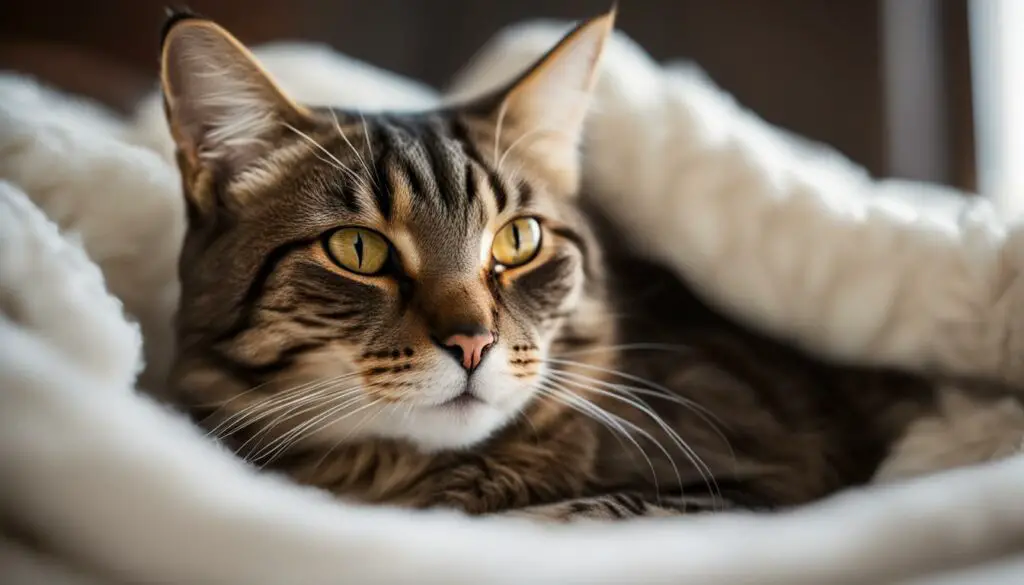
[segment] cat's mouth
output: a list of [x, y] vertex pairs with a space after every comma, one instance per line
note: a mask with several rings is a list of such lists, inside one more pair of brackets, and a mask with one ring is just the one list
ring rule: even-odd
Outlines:
[[450, 410], [462, 410], [483, 404], [483, 401], [468, 389], [454, 397], [442, 403], [435, 406], [435, 408]]

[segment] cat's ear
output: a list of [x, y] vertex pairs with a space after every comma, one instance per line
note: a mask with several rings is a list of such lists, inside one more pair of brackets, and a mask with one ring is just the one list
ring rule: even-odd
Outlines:
[[168, 122], [179, 152], [191, 169], [216, 168], [218, 172], [237, 172], [268, 152], [276, 138], [284, 134], [288, 125], [299, 126], [311, 117], [309, 112], [293, 102], [281, 91], [248, 50], [226, 30], [206, 19], [187, 15], [172, 17], [165, 26], [161, 54], [161, 81]]
[[589, 108], [604, 46], [613, 29], [616, 12], [613, 8], [609, 13], [582, 23], [570, 32], [506, 90], [491, 113], [498, 134], [495, 143], [498, 159], [507, 155], [529, 157], [531, 167], [539, 166], [566, 191], [574, 192], [577, 187], [580, 166], [579, 149], [583, 134], [584, 121]]

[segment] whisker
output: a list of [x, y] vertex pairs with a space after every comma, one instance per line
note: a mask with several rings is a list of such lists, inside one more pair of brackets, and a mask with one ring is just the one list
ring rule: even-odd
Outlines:
[[[206, 437], [214, 437], [219, 440], [224, 437], [220, 433], [221, 429], [233, 424], [238, 419], [243, 419], [249, 414], [262, 408], [269, 402], [271, 403], [288, 398], [296, 394], [300, 394], [304, 388], [316, 382], [308, 382], [298, 386], [260, 398], [238, 411], [232, 413], [206, 432]], [[232, 403], [242, 399], [246, 395], [266, 386], [270, 382], [257, 386], [236, 395], [225, 401], [215, 410], [200, 421], [202, 425], [216, 417]]]
[[[365, 116], [361, 111], [359, 114], [362, 126], [364, 138], [369, 152], [369, 158], [371, 161], [375, 161], [375, 155], [373, 150], [372, 143]], [[374, 184], [379, 189], [381, 187], [377, 181], [378, 178], [375, 173], [369, 173]]]
[[248, 418], [257, 420], [278, 411], [279, 409], [303, 400], [311, 393], [353, 377], [359, 372], [331, 378], [313, 380], [296, 386], [284, 391], [278, 392], [254, 403], [230, 416], [209, 432], [218, 431], [218, 439], [222, 438], [245, 426], [249, 426]]
[[[378, 417], [384, 410], [384, 408], [380, 408], [368, 417], [365, 417], [345, 434], [337, 443], [340, 444], [346, 441], [351, 436], [355, 434], [363, 425], [368, 424]], [[364, 409], [381, 403], [383, 399], [375, 399], [364, 407]], [[324, 455], [324, 457], [331, 452], [329, 451]]]
[[[239, 411], [232, 414], [208, 432], [206, 436], [215, 436], [218, 441], [238, 429], [249, 424], [245, 421], [247, 417], [261, 410], [275, 408], [280, 405], [284, 405], [296, 399], [301, 399], [305, 392], [313, 391], [330, 384], [339, 382], [352, 377], [359, 375], [359, 371], [352, 373], [332, 378], [312, 380], [273, 394], [246, 407]], [[269, 415], [268, 411], [263, 417]]]
[[505, 150], [497, 160], [496, 167], [496, 172], [500, 174], [505, 160], [512, 151], [515, 148], [523, 143], [528, 139], [535, 138], [545, 133], [569, 136], [565, 133], [549, 127], [538, 127], [524, 133], [513, 141]]
[[507, 113], [508, 103], [507, 101], [503, 101], [499, 108], [495, 126], [495, 133], [493, 153], [493, 159], [496, 165], [496, 170], [500, 171], [500, 168], [497, 164], [500, 159], [499, 153], [500, 147], [500, 138], [503, 127], [504, 119]]
[[[293, 445], [305, 438], [314, 434], [331, 423], [328, 419], [347, 408], [363, 399], [362, 393], [366, 387], [360, 387], [352, 391], [346, 391], [339, 395], [306, 408], [303, 413], [319, 408], [326, 408], [326, 410], [275, 438], [265, 445], [258, 451], [247, 458], [251, 460], [261, 459], [273, 452], [274, 457], [264, 463], [264, 466]], [[327, 421], [325, 425], [317, 426], [323, 421]], [[341, 402], [329, 407], [331, 403]], [[358, 395], [352, 397], [353, 393]]]
[[350, 399], [340, 404], [335, 406], [284, 434], [276, 437], [252, 452], [244, 455], [245, 460], [255, 463], [262, 460], [259, 466], [261, 470], [274, 461], [293, 446], [305, 438], [313, 435], [330, 424], [329, 417], [352, 405], [358, 399]]
[[663, 385], [645, 379], [631, 374], [613, 369], [575, 361], [549, 357], [546, 361], [554, 364], [574, 366], [620, 377], [626, 380], [641, 384], [653, 390], [661, 392], [661, 398], [675, 401], [679, 404], [691, 409], [711, 427], [716, 428], [712, 421], [702, 415], [712, 418], [724, 427], [728, 428], [727, 424], [719, 417], [702, 405], [696, 402], [679, 395]]
[[535, 425], [532, 421], [528, 413], [524, 410], [519, 410], [515, 415], [515, 421], [522, 420], [530, 427], [535, 443], [539, 444], [540, 438], [539, 431]]
[[[336, 112], [332, 109], [330, 110], [334, 123], [334, 125], [338, 133], [349, 147], [360, 163], [368, 176], [375, 186], [377, 186], [376, 179], [359, 151], [354, 146], [340, 126]], [[365, 129], [365, 118], [363, 118], [364, 124], [364, 131]]]
[[[267, 460], [263, 463], [262, 468], [277, 459], [280, 455], [305, 438], [313, 435], [328, 427], [352, 416], [381, 402], [381, 399], [375, 399], [370, 402], [359, 407], [354, 410], [336, 418], [334, 416], [349, 406], [353, 401], [347, 402], [339, 407], [333, 408], [314, 419], [320, 425], [308, 425], [302, 432], [294, 434], [289, 441], [283, 441], [278, 448], [267, 454]], [[343, 439], [336, 442], [316, 463], [314, 467], [319, 467], [331, 452], [351, 434], [351, 430]]]
[[[368, 417], [365, 417], [338, 440], [328, 449], [314, 465], [314, 469], [318, 469], [336, 449], [365, 424], [369, 424], [383, 412], [386, 408], [379, 408]], [[360, 411], [380, 403], [383, 399], [375, 399], [375, 400], [356, 411], [341, 418], [345, 418]], [[399, 399], [411, 393], [410, 391], [404, 391], [398, 394]], [[407, 413], [411, 412], [412, 406], [407, 404], [408, 408]]]
[[[239, 449], [240, 450], [250, 442], [255, 440], [257, 441], [268, 435], [276, 426], [287, 420], [296, 418], [326, 405], [347, 399], [362, 392], [364, 386], [359, 385], [339, 390], [332, 388], [326, 388], [293, 406], [260, 429], [257, 433], [253, 434]], [[328, 398], [321, 400], [324, 395], [330, 396]]]
[[658, 476], [652, 460], [640, 444], [622, 425], [628, 425], [636, 432], [656, 445], [664, 454], [675, 470], [681, 490], [682, 480], [673, 460], [664, 447], [648, 433], [633, 423], [603, 409], [599, 406], [547, 379], [547, 385], [537, 387], [543, 395], [550, 397], [595, 421], [607, 428], [623, 447], [622, 437], [626, 438], [639, 452], [649, 467], [654, 485], [656, 495], [660, 500], [660, 488]]
[[[715, 421], [721, 421], [721, 419], [695, 402], [672, 392], [667, 388], [661, 386], [656, 390], [611, 382], [592, 377], [581, 373], [558, 370], [559, 375], [572, 377], [600, 385], [605, 388], [625, 393], [638, 400], [634, 394], [647, 395], [677, 404], [686, 408], [704, 422], [722, 441], [729, 451], [731, 457], [735, 460], [735, 452], [727, 436], [709, 417], [714, 417]], [[606, 370], [611, 374], [614, 370]]]
[[322, 161], [345, 173], [353, 180], [363, 188], [367, 188], [365, 181], [362, 177], [344, 164], [344, 163], [315, 140], [297, 128], [285, 122], [283, 125], [328, 157], [331, 160], [326, 160], [318, 156]]
[[[653, 421], [686, 456], [700, 475], [706, 486], [714, 494], [721, 495], [721, 491], [711, 469], [696, 452], [693, 448], [688, 445], [677, 432], [656, 413], [641, 401], [622, 396], [613, 392], [601, 389], [595, 386], [584, 384], [570, 377], [560, 377], [561, 372], [553, 371], [548, 374], [561, 381], [578, 387], [584, 390], [604, 396], [631, 406], [644, 414]], [[598, 383], [597, 379], [589, 381]]]
[[[414, 409], [414, 405], [409, 402], [403, 402], [404, 408], [401, 418], [400, 422], [400, 426], [405, 426], [411, 416]], [[407, 395], [412, 392], [407, 392], [401, 394], [399, 398], [403, 397]]]
[[[247, 389], [247, 390], [237, 393], [226, 399], [218, 402], [201, 404], [197, 406], [218, 406], [218, 409], [202, 420], [204, 421], [213, 416], [218, 412], [232, 403], [243, 398], [248, 395], [263, 388], [274, 383], [274, 380], [267, 381]], [[321, 380], [315, 379], [303, 383], [295, 387], [285, 390], [275, 392], [274, 397], [284, 392], [288, 392], [298, 387], [316, 383]], [[358, 371], [341, 376], [348, 376], [357, 375]]]
[[592, 347], [560, 353], [556, 357], [566, 357], [580, 355], [587, 355], [595, 353], [601, 353], [640, 350], [648, 350], [672, 352], [685, 353], [692, 351], [692, 347], [682, 344], [648, 343], [631, 343], [627, 344], [617, 344]]
[[294, 404], [302, 405], [314, 401], [330, 389], [322, 388], [328, 385], [323, 383], [306, 389], [294, 395], [285, 396], [278, 400], [268, 400], [238, 413], [233, 421], [214, 430], [218, 431], [215, 438], [221, 440], [232, 435], [236, 432], [254, 425], [259, 421], [273, 415], [283, 409], [290, 409]]
[[[272, 450], [278, 445], [285, 443], [293, 437], [300, 434], [307, 429], [315, 424], [323, 412], [308, 420], [301, 422], [293, 428], [277, 436], [270, 437], [264, 442], [268, 435], [267, 428], [262, 429], [258, 434], [251, 437], [235, 451], [242, 453], [250, 443], [255, 443], [246, 453], [245, 458], [249, 460], [259, 459], [263, 454]], [[359, 401], [358, 397], [340, 397], [320, 400], [305, 408], [300, 413], [296, 413], [292, 416], [299, 416], [311, 411], [323, 408], [327, 405], [338, 402], [342, 403], [330, 408], [344, 407]]]

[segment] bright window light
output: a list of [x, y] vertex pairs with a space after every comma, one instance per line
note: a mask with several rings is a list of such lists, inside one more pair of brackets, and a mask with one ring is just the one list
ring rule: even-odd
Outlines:
[[1006, 213], [1016, 215], [1024, 213], [1024, 0], [970, 0], [970, 29], [972, 60], [972, 80], [975, 115], [978, 187], [981, 193], [992, 198]]

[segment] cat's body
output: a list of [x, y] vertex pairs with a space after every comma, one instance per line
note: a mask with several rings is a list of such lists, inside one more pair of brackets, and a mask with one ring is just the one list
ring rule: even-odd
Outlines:
[[[620, 345], [618, 366], [637, 380], [614, 379], [617, 383], [640, 388], [660, 387], [687, 400], [688, 406], [648, 394], [638, 396], [676, 431], [719, 481], [763, 504], [777, 506], [806, 502], [845, 487], [867, 482], [909, 422], [934, 411], [933, 384], [921, 377], [888, 370], [852, 367], [829, 363], [732, 322], [702, 300], [669, 270], [642, 260], [620, 245], [619, 253], [606, 253], [611, 295], [615, 302]], [[676, 462], [694, 484], [694, 464], [676, 454]], [[605, 241], [621, 241], [619, 234], [607, 227]], [[663, 470], [660, 485], [671, 485], [670, 470]], [[631, 479], [632, 483], [642, 482], [642, 470]], [[648, 429], [670, 447], [672, 442]]]
[[[571, 408], [552, 408], [543, 400], [527, 409], [525, 417], [484, 443], [456, 451], [426, 452], [405, 441], [374, 439], [326, 445], [318, 440], [295, 445], [266, 464], [299, 480], [357, 500], [417, 506], [451, 505], [479, 513], [553, 503], [572, 498], [624, 493], [651, 502], [689, 496], [707, 499], [709, 507], [738, 504], [754, 507], [776, 507], [808, 502], [843, 488], [869, 481], [909, 423], [935, 411], [934, 386], [924, 378], [895, 372], [832, 365], [739, 327], [702, 302], [672, 274], [625, 251], [606, 255], [607, 281], [611, 283], [607, 309], [616, 327], [568, 332], [554, 343], [552, 353], [551, 376], [563, 390], [582, 395], [613, 418], [600, 421]], [[263, 426], [241, 427], [228, 442], [243, 455], [251, 455], [280, 433], [267, 434]], [[208, 426], [224, 423], [218, 407], [192, 410]], [[600, 243], [620, 241], [620, 236], [607, 227]], [[632, 434], [635, 444], [614, 429]], [[681, 446], [662, 424], [678, 435]]]
[[803, 503], [870, 479], [910, 423], [936, 411], [936, 388], [922, 377], [830, 365], [733, 325], [701, 303], [678, 280], [632, 255], [618, 236], [579, 204], [577, 147], [594, 67], [611, 21], [608, 17], [581, 26], [506, 91], [466, 105], [428, 113], [372, 116], [299, 106], [287, 100], [232, 38], [206, 20], [172, 21], [164, 44], [164, 90], [189, 204], [190, 225], [181, 260], [182, 301], [178, 317], [178, 356], [172, 378], [176, 401], [242, 456], [352, 499], [417, 507], [452, 506], [474, 513], [489, 513], [607, 494], [631, 494], [625, 508], [693, 494], [761, 508]]

